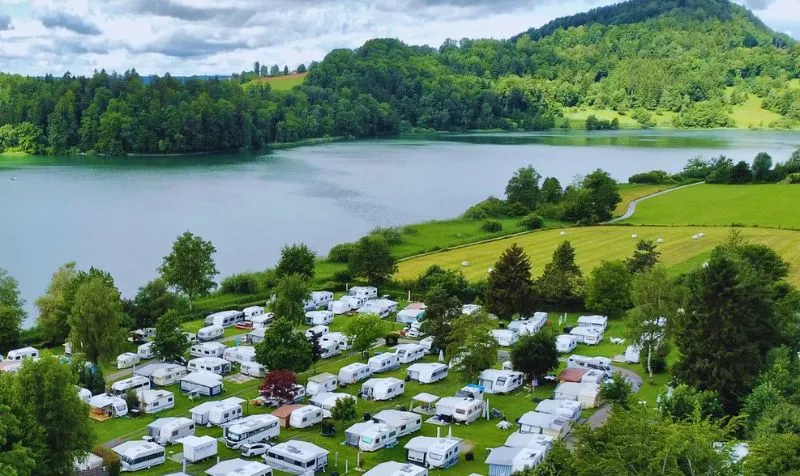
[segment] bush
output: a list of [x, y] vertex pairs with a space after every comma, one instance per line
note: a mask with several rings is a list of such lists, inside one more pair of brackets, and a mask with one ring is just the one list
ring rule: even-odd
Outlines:
[[378, 227], [370, 232], [371, 235], [375, 235], [382, 236], [386, 241], [390, 245], [397, 245], [403, 243], [403, 237], [400, 230], [397, 228], [384, 228]]
[[492, 196], [471, 207], [463, 214], [463, 218], [472, 219], [501, 218], [507, 214], [507, 205], [505, 201]]
[[502, 230], [502, 223], [496, 220], [485, 220], [481, 226], [481, 230], [489, 233], [493, 233], [498, 232]]
[[667, 172], [660, 170], [652, 170], [654, 171], [636, 174], [629, 177], [628, 182], [632, 184], [666, 184], [674, 182], [671, 176]]
[[277, 274], [274, 269], [267, 269], [258, 275], [258, 281], [261, 289], [266, 290], [272, 289], [277, 286], [278, 280]]
[[332, 279], [338, 283], [346, 283], [351, 282], [354, 278], [352, 274], [348, 269], [342, 269], [344, 270], [339, 270], [333, 273]]
[[343, 243], [334, 246], [330, 250], [328, 254], [328, 260], [337, 263], [347, 264], [349, 261], [355, 246], [353, 243]]
[[544, 225], [544, 221], [543, 217], [537, 214], [530, 214], [520, 220], [519, 224], [523, 227], [528, 230], [532, 230], [541, 229]]
[[103, 459], [103, 463], [107, 468], [110, 476], [119, 476], [120, 472], [120, 460], [118, 455], [112, 450], [101, 445], [97, 445], [91, 452], [95, 454]]
[[521, 217], [526, 215], [530, 213], [530, 209], [521, 203], [515, 202], [508, 205], [506, 209], [506, 215], [513, 217]]
[[547, 219], [556, 220], [560, 220], [564, 212], [563, 208], [560, 204], [552, 203], [546, 203], [539, 206], [537, 210], [538, 214]]
[[[667, 368], [666, 357], [669, 351], [665, 344], [658, 349], [654, 349], [651, 359], [651, 365], [654, 374], [659, 374], [665, 372]], [[647, 349], [642, 349], [640, 353], [640, 361], [644, 369], [645, 373], [647, 373]]]
[[392, 347], [397, 345], [399, 340], [399, 339], [398, 335], [394, 334], [389, 334], [385, 336], [386, 347]]
[[259, 285], [256, 273], [238, 273], [230, 276], [224, 279], [221, 284], [222, 291], [226, 293], [244, 295], [256, 294], [259, 290]]
[[793, 173], [786, 176], [786, 177], [783, 181], [784, 183], [791, 184], [800, 184], [800, 173]]

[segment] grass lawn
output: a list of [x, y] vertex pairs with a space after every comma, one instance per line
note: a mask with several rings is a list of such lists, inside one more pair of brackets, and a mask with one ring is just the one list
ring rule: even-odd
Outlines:
[[631, 184], [626, 183], [622, 184], [619, 184], [619, 189], [622, 199], [622, 200], [617, 206], [613, 213], [613, 217], [621, 216], [626, 212], [629, 205], [633, 200], [673, 187], [673, 185], [641, 184]]
[[301, 74], [292, 74], [285, 76], [261, 77], [254, 79], [243, 85], [244, 88], [247, 89], [256, 85], [263, 83], [269, 84], [272, 90], [281, 91], [287, 91], [302, 83], [308, 73], [303, 73]]
[[[630, 117], [630, 114], [622, 115], [613, 110], [588, 108], [573, 108], [565, 110], [565, 116], [568, 120], [571, 128], [576, 129], [581, 129], [585, 128], [585, 121], [591, 114], [601, 120], [609, 120], [618, 119], [620, 128], [625, 129], [640, 129], [640, 124], [635, 120]], [[659, 115], [653, 114], [653, 118], [656, 123], [656, 127], [663, 128], [672, 128], [672, 120], [675, 114], [671, 112], [663, 112]]]
[[775, 113], [762, 108], [762, 99], [757, 96], [752, 94], [748, 94], [748, 99], [743, 103], [732, 107], [732, 117], [734, 120], [737, 128], [757, 128], [759, 129], [768, 128], [771, 123], [782, 118], [780, 114]]
[[797, 213], [797, 205], [800, 201], [800, 187], [793, 185], [777, 184], [755, 185], [708, 185], [704, 184], [675, 191], [643, 202], [638, 206], [635, 215], [624, 222], [634, 224], [673, 225], [714, 225], [729, 226], [735, 223], [744, 226], [753, 226], [800, 229], [800, 213]]
[[398, 258], [403, 258], [421, 253], [439, 250], [525, 231], [518, 223], [521, 218], [504, 218], [499, 220], [504, 227], [500, 232], [489, 233], [481, 229], [483, 220], [457, 218], [457, 219], [434, 221], [402, 227], [403, 243], [391, 246], [391, 253]]
[[[683, 271], [704, 262], [696, 257], [708, 252], [727, 237], [729, 230], [722, 227], [670, 227], [648, 226], [633, 227], [627, 226], [570, 227], [562, 230], [546, 230], [415, 258], [400, 263], [396, 278], [403, 279], [415, 278], [433, 264], [452, 269], [460, 269], [469, 280], [476, 281], [486, 278], [488, 268], [492, 267], [503, 250], [513, 243], [519, 243], [531, 257], [534, 275], [541, 274], [545, 264], [549, 262], [556, 247], [565, 240], [569, 240], [576, 251], [576, 261], [586, 275], [603, 260], [623, 259], [631, 255], [637, 240], [631, 238], [631, 234], [637, 234], [639, 238], [651, 239], [664, 238], [665, 242], [658, 246], [662, 261], [668, 266]], [[800, 249], [797, 245], [800, 235], [797, 231], [757, 228], [741, 228], [741, 232], [746, 239], [772, 246], [793, 266], [790, 281], [795, 285], [800, 284]], [[705, 233], [705, 237], [698, 240], [691, 239], [693, 235], [701, 232]], [[470, 261], [470, 266], [462, 268], [461, 261]]]

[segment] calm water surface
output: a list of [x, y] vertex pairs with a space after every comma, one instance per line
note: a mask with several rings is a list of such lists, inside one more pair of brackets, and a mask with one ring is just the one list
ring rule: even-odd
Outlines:
[[156, 270], [177, 234], [189, 230], [213, 241], [218, 251], [215, 257], [222, 276], [245, 270], [260, 270], [273, 265], [285, 243], [304, 242], [322, 255], [334, 244], [358, 238], [376, 226], [388, 226], [456, 216], [469, 206], [491, 194], [501, 196], [507, 179], [517, 168], [531, 163], [542, 175], [557, 177], [563, 184], [600, 166], [622, 181], [632, 174], [656, 168], [678, 172], [690, 157], [722, 155], [749, 162], [760, 150], [770, 153], [775, 160], [785, 160], [800, 143], [799, 134], [741, 131], [686, 132], [617, 132], [613, 133], [459, 134], [436, 136], [430, 139], [404, 139], [338, 143], [266, 153], [194, 157], [91, 159], [79, 158], [37, 158], [32, 162], [0, 159], [0, 265], [19, 281], [32, 320], [36, 316], [33, 300], [43, 293], [53, 271], [64, 262], [75, 260], [83, 269], [93, 265], [110, 271], [124, 295], [133, 296], [137, 288], [156, 275]]

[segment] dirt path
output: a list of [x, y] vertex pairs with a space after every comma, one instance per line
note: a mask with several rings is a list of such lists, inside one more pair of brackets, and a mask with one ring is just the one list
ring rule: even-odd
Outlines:
[[632, 200], [628, 206], [626, 213], [619, 217], [613, 218], [604, 224], [611, 224], [630, 218], [635, 213], [637, 204], [642, 201], [668, 193], [676, 191], [681, 189], [706, 183], [704, 182], [695, 183], [671, 188], [654, 193]]

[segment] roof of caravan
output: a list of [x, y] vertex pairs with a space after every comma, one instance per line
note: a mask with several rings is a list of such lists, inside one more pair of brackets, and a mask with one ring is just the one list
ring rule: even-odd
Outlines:
[[583, 392], [599, 392], [599, 385], [595, 383], [583, 383], [569, 382], [565, 382], [558, 385], [555, 390], [555, 393], [566, 393], [577, 396]]
[[605, 324], [608, 322], [608, 318], [606, 316], [594, 315], [589, 316], [580, 316], [577, 321], [579, 323], [584, 323], [582, 322], [588, 323]]
[[148, 428], [160, 428], [168, 424], [179, 422], [182, 423], [191, 423], [194, 421], [185, 417], [166, 417], [162, 418], [159, 418], [155, 420], [148, 425]]
[[437, 402], [440, 398], [440, 397], [432, 394], [423, 392], [418, 394], [413, 397], [413, 400], [425, 403], [431, 404]]
[[340, 368], [340, 372], [344, 370], [349, 371], [354, 371], [366, 368], [370, 368], [369, 367], [368, 365], [361, 362], [356, 362], [344, 366]]
[[561, 400], [547, 399], [543, 400], [537, 405], [535, 411], [543, 413], [553, 413], [557, 410], [561, 408], [570, 409], [579, 408], [583, 406], [580, 402], [572, 400]]
[[140, 375], [136, 375], [113, 383], [111, 387], [114, 388], [119, 388], [136, 383], [137, 382], [142, 382], [147, 381], [149, 384], [149, 379]]
[[570, 330], [570, 335], [602, 335], [602, 330], [597, 328], [591, 327], [575, 327]]
[[327, 373], [323, 373], [312, 376], [308, 378], [308, 382], [314, 382], [319, 383], [326, 382], [332, 379], [337, 379], [337, 376], [326, 372]]
[[499, 377], [509, 377], [519, 375], [523, 375], [521, 372], [510, 370], [486, 369], [480, 373], [479, 378], [481, 379], [494, 380]]
[[124, 399], [118, 397], [110, 396], [104, 393], [103, 394], [95, 395], [89, 399], [88, 403], [91, 407], [98, 408], [103, 408], [107, 406], [112, 405], [119, 402], [125, 402]]
[[371, 378], [363, 382], [362, 387], [375, 387], [380, 385], [384, 385], [389, 386], [394, 385], [398, 383], [403, 383], [403, 381], [399, 379], [392, 377], [388, 377], [384, 378]]
[[239, 405], [247, 400], [242, 399], [238, 397], [230, 397], [225, 399], [216, 401], [210, 401], [204, 402], [190, 409], [190, 413], [204, 413], [208, 411], [212, 408], [218, 407]]
[[423, 310], [427, 307], [424, 303], [420, 302], [409, 302], [405, 308], [403, 309], [406, 310]]
[[198, 446], [207, 443], [212, 442], [216, 442], [217, 440], [210, 436], [206, 435], [202, 436], [190, 435], [179, 439], [175, 441], [184, 445], [193, 446]]
[[528, 411], [519, 418], [518, 423], [526, 425], [544, 428], [549, 427], [554, 424], [558, 420], [563, 420], [564, 418], [559, 415], [544, 413], [533, 411]]
[[120, 455], [126, 455], [133, 459], [140, 454], [146, 452], [159, 448], [164, 449], [160, 445], [142, 440], [133, 440], [131, 441], [127, 441], [112, 448], [113, 451]]
[[204, 472], [210, 476], [222, 476], [239, 475], [246, 476], [260, 473], [269, 468], [269, 466], [257, 461], [250, 461], [238, 458], [221, 461]]
[[141, 390], [137, 392], [137, 394], [142, 403], [147, 404], [155, 401], [159, 399], [164, 397], [173, 396], [172, 392], [165, 390]]
[[381, 424], [382, 423], [377, 423], [371, 420], [362, 422], [358, 422], [348, 427], [345, 431], [348, 433], [356, 433], [361, 434], [367, 430], [373, 427]]
[[446, 364], [438, 362], [432, 362], [430, 363], [416, 363], [408, 366], [407, 371], [414, 372], [420, 372], [427, 369], [431, 369], [436, 370], [442, 368], [447, 368]]
[[206, 318], [211, 318], [221, 316], [226, 316], [237, 315], [241, 314], [242, 311], [232, 310], [225, 310], [227, 311], [222, 311], [213, 313], [206, 316]]
[[163, 369], [180, 368], [184, 368], [177, 364], [173, 364], [162, 362], [153, 363], [147, 364], [138, 368], [134, 371], [134, 375], [146, 377], [150, 377], [157, 370]]
[[501, 465], [505, 466], [512, 465], [514, 461], [520, 457], [527, 459], [534, 459], [540, 456], [547, 448], [540, 446], [538, 447], [500, 447], [491, 449], [485, 463], [491, 465]]
[[207, 366], [224, 365], [231, 365], [228, 361], [219, 357], [200, 357], [202, 358], [197, 358], [189, 360], [189, 364], [194, 363], [197, 365]]
[[212, 372], [206, 371], [195, 371], [197, 372], [192, 372], [181, 378], [181, 381], [185, 381], [202, 385], [209, 387], [212, 387], [221, 384], [223, 380], [222, 376]]
[[200, 342], [193, 345], [193, 346], [197, 347], [216, 348], [214, 349], [221, 348], [226, 348], [225, 344], [224, 344], [220, 342]]
[[363, 476], [419, 476], [427, 474], [427, 469], [410, 463], [403, 463], [392, 461], [387, 461], [377, 465], [370, 470], [363, 474]]
[[521, 433], [517, 431], [511, 434], [506, 440], [504, 446], [511, 447], [526, 447], [535, 445], [548, 446], [552, 445], [554, 438], [548, 435], [531, 433]]
[[424, 347], [418, 344], [414, 343], [408, 343], [404, 344], [400, 344], [395, 347], [394, 348], [395, 353], [400, 350], [416, 351], [423, 350], [424, 352]]
[[304, 456], [307, 458], [315, 456], [325, 455], [329, 454], [329, 451], [314, 444], [309, 442], [298, 440], [291, 440], [277, 444], [270, 448], [270, 452], [279, 452], [285, 454], [291, 454]]
[[321, 392], [311, 397], [309, 401], [313, 404], [319, 406], [325, 403], [329, 403], [333, 401], [337, 401], [341, 399], [348, 398], [355, 399], [354, 396], [346, 393], [336, 392]]
[[574, 336], [566, 334], [559, 334], [561, 335], [556, 336], [556, 342], [558, 343], [562, 343], [566, 344], [570, 342], [574, 342], [575, 340]]
[[373, 415], [373, 418], [394, 426], [400, 426], [410, 420], [415, 420], [421, 418], [416, 414], [411, 412], [389, 409], [387, 410], [383, 410]]
[[374, 359], [377, 360], [384, 360], [394, 358], [396, 358], [396, 354], [393, 352], [382, 352], [384, 353], [377, 354], [369, 358], [370, 361]]

